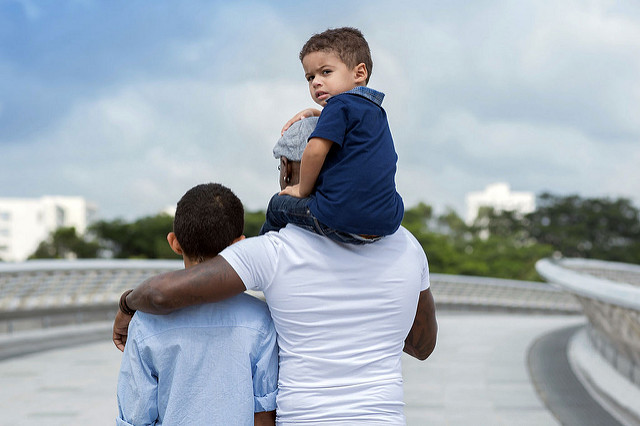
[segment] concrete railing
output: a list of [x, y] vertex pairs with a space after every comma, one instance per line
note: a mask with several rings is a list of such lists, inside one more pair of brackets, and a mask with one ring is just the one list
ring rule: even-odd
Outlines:
[[581, 312], [580, 305], [573, 296], [545, 283], [482, 277], [441, 274], [430, 274], [431, 288], [438, 309], [485, 311], [518, 312], [534, 313], [577, 314]]
[[576, 296], [589, 320], [588, 332], [592, 344], [610, 364], [622, 375], [640, 388], [640, 265], [636, 265], [581, 259], [567, 259], [557, 260], [543, 259], [536, 264], [537, 272], [551, 283]]
[[[73, 261], [32, 261], [21, 263], [0, 263], [0, 333], [112, 319], [116, 311], [118, 299], [124, 290], [134, 287], [149, 277], [163, 272], [183, 268], [182, 261], [144, 260], [77, 260]], [[512, 311], [538, 313], [580, 313], [580, 306], [573, 297], [545, 283], [516, 281], [492, 278], [431, 274], [432, 290], [438, 309], [498, 311]]]
[[184, 267], [181, 260], [84, 260], [66, 261], [54, 260], [52, 261], [31, 261], [20, 263], [0, 263], [0, 333], [105, 320], [112, 320], [115, 314], [120, 294], [126, 289], [134, 287], [149, 277], [164, 272]]

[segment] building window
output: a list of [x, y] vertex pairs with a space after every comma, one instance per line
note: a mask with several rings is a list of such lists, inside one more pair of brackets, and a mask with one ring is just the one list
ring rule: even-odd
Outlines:
[[9, 237], [10, 233], [10, 230], [6, 228], [0, 228], [0, 237]]
[[11, 220], [11, 212], [7, 211], [0, 211], [0, 220], [4, 221], [8, 221]]

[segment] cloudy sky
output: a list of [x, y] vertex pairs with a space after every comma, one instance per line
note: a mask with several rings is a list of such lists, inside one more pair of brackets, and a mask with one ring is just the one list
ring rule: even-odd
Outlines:
[[465, 194], [495, 182], [508, 182], [513, 190], [630, 198], [640, 206], [640, 2], [541, 0], [503, 1], [342, 1], [336, 2], [272, 1], [92, 1], [0, 0], [0, 197], [39, 197], [43, 195], [80, 195], [97, 204], [101, 218], [139, 218], [174, 204], [189, 187], [207, 181], [221, 182], [232, 188], [250, 209], [264, 208], [271, 194], [277, 190], [277, 162], [270, 153], [284, 122], [301, 109], [312, 106], [297, 53], [308, 37], [329, 27], [354, 26], [362, 30], [372, 49], [374, 65], [370, 86], [386, 93], [385, 105], [399, 156], [397, 186], [408, 207], [422, 201], [441, 209], [452, 207], [463, 216]]

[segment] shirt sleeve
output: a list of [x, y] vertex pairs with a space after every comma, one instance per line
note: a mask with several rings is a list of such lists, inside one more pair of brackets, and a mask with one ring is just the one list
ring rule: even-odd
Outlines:
[[246, 239], [232, 245], [224, 249], [220, 254], [230, 265], [240, 277], [247, 289], [264, 291], [271, 283], [276, 270], [278, 253], [277, 233], [269, 233], [264, 235]]
[[430, 281], [429, 268], [427, 259], [425, 254], [424, 259], [424, 261], [422, 274], [422, 278], [421, 291], [427, 290], [430, 286]]
[[329, 101], [322, 111], [315, 128], [309, 138], [317, 137], [329, 140], [341, 146], [343, 146], [344, 139], [347, 132], [348, 117], [346, 104], [339, 99], [335, 98]]
[[267, 332], [261, 341], [258, 348], [258, 354], [253, 369], [254, 409], [255, 412], [272, 411], [276, 409], [276, 400], [278, 380], [278, 352], [275, 328], [272, 322], [269, 322], [269, 327]]
[[126, 343], [122, 359], [117, 388], [117, 397], [118, 413], [117, 425], [155, 425], [158, 418], [157, 394], [158, 386], [157, 378], [150, 365], [141, 352], [139, 342], [135, 339], [137, 319], [135, 315], [129, 327], [129, 338]]
[[415, 252], [417, 255], [417, 262], [422, 262], [421, 285], [420, 292], [430, 288], [430, 280], [428, 260], [425, 252], [423, 248], [416, 238], [403, 227], [402, 226], [401, 230], [406, 233], [411, 240], [415, 248]]

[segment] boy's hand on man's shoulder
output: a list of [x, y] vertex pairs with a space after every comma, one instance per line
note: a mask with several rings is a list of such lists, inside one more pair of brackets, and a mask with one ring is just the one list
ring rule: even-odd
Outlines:
[[295, 185], [288, 186], [283, 189], [279, 194], [280, 195], [288, 195], [297, 198], [304, 198], [304, 197], [300, 192], [300, 188], [299, 184], [295, 184]]
[[294, 115], [290, 120], [286, 122], [281, 131], [282, 136], [286, 130], [294, 123], [305, 118], [309, 117], [320, 116], [321, 112], [320, 110], [313, 108], [308, 108], [301, 111]]

